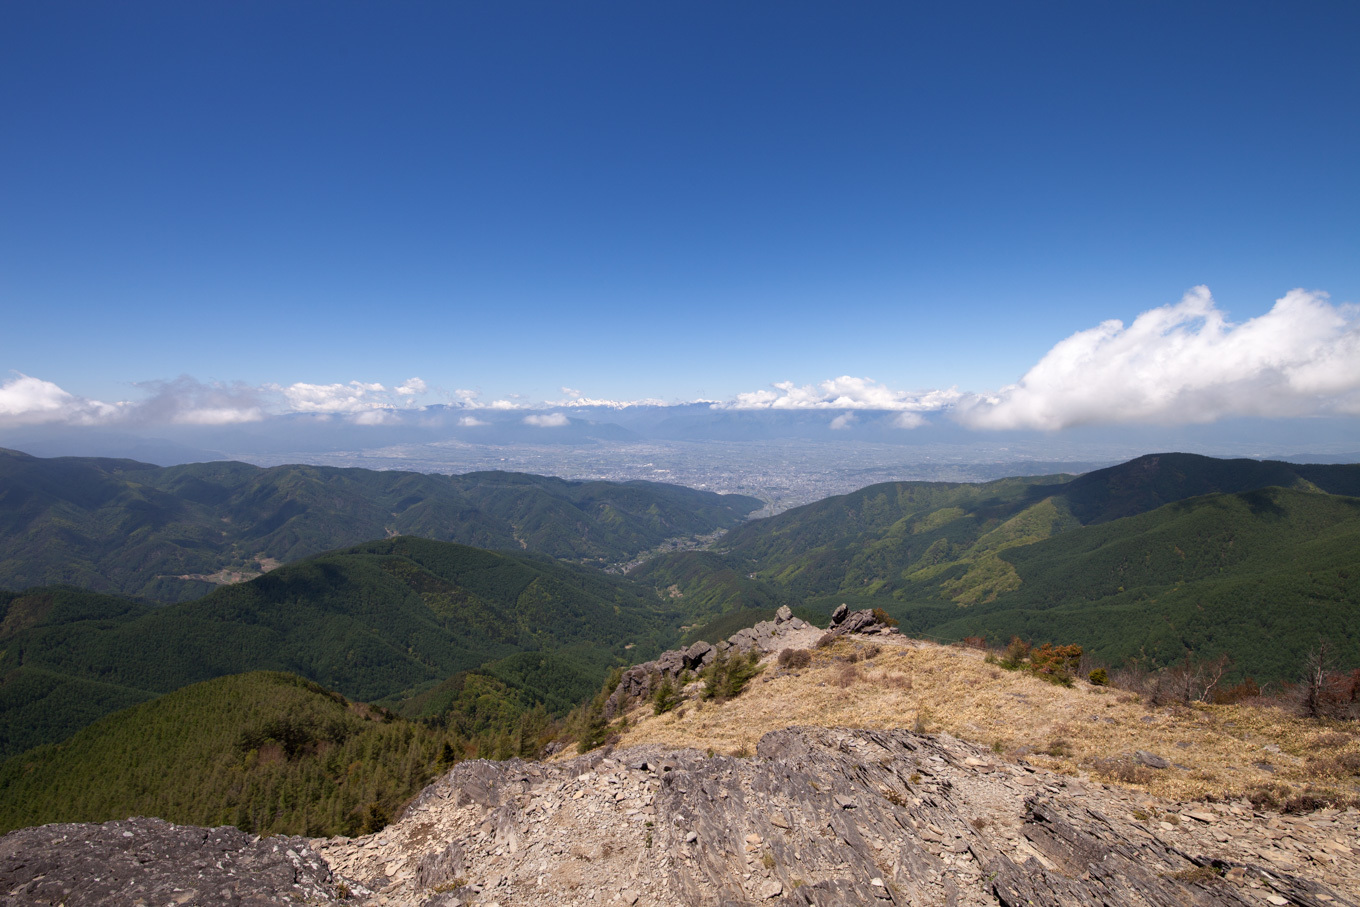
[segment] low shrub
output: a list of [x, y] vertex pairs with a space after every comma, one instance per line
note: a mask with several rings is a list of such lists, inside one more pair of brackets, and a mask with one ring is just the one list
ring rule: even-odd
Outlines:
[[1279, 782], [1268, 782], [1258, 785], [1248, 792], [1247, 797], [1258, 810], [1268, 809], [1290, 814], [1299, 814], [1327, 808], [1343, 809], [1360, 805], [1360, 797], [1329, 789], [1309, 785], [1300, 793]]
[[1307, 759], [1306, 768], [1310, 775], [1328, 778], [1345, 778], [1351, 776], [1360, 776], [1360, 752], [1345, 752], [1311, 756]]
[[795, 670], [808, 667], [812, 660], [812, 653], [805, 649], [799, 649], [785, 648], [780, 652], [777, 662], [780, 667], [787, 670]]
[[711, 664], [703, 671], [701, 676], [705, 683], [703, 699], [716, 699], [720, 701], [733, 698], [740, 694], [746, 685], [760, 670], [758, 652], [754, 649], [747, 654], [730, 655], [726, 652], [720, 652]]
[[857, 667], [853, 664], [842, 664], [838, 670], [833, 680], [836, 685], [843, 688], [850, 686], [858, 680], [860, 676]]
[[1259, 697], [1262, 691], [1258, 684], [1250, 677], [1246, 677], [1243, 681], [1235, 685], [1227, 687], [1221, 687], [1214, 690], [1211, 699], [1214, 704], [1231, 704]]
[[1024, 665], [1030, 654], [1031, 648], [1029, 644], [1017, 636], [1013, 636], [997, 663], [1008, 670], [1017, 670]]
[[680, 704], [681, 696], [669, 678], [666, 678], [656, 690], [652, 698], [654, 714], [661, 715], [674, 709]]
[[1028, 670], [1032, 673], [1050, 682], [1066, 686], [1071, 686], [1082, 655], [1082, 647], [1077, 645], [1055, 646], [1046, 643], [1030, 652]]
[[999, 658], [989, 656], [987, 661], [1009, 670], [1023, 670], [1050, 682], [1070, 687], [1079, 668], [1083, 654], [1082, 647], [1077, 645], [1055, 646], [1046, 642], [1036, 648], [1015, 635], [1011, 640], [1004, 652]]
[[1097, 758], [1094, 762], [1094, 767], [1097, 773], [1120, 783], [1145, 785], [1151, 782], [1155, 776], [1154, 770], [1140, 763], [1128, 756], [1121, 756], [1110, 758]]

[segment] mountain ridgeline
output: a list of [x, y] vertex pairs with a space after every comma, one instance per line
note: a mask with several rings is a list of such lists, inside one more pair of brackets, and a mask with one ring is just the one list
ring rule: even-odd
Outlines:
[[1239, 674], [1291, 680], [1309, 647], [1326, 636], [1351, 663], [1360, 659], [1360, 466], [1291, 464], [1161, 453], [1077, 477], [1047, 476], [971, 484], [898, 482], [875, 485], [738, 527], [724, 537], [717, 552], [687, 552], [657, 557], [630, 574], [710, 616], [741, 607], [753, 596], [826, 607], [844, 600], [858, 607], [883, 607], [910, 631], [952, 639], [976, 634], [1000, 641], [1017, 634], [1037, 641], [1076, 642], [1116, 666], [1132, 656], [1163, 664], [1192, 655], [1230, 654]]
[[516, 550], [496, 551], [412, 535], [361, 541], [294, 560], [247, 581], [215, 586], [196, 600], [159, 604], [67, 585], [0, 592], [0, 773], [0, 825], [110, 818], [143, 811], [179, 821], [321, 835], [375, 829], [432, 775], [462, 757], [535, 756], [561, 716], [596, 693], [611, 668], [644, 661], [684, 641], [721, 638], [787, 604], [811, 620], [840, 603], [882, 608], [914, 634], [1076, 643], [1113, 666], [1133, 657], [1153, 665], [1225, 653], [1260, 681], [1292, 680], [1307, 650], [1325, 636], [1343, 664], [1360, 664], [1360, 466], [1306, 466], [1164, 453], [1084, 475], [1016, 478], [981, 484], [889, 482], [735, 527], [712, 549], [658, 555], [623, 576], [525, 549], [565, 546], [578, 560], [605, 560], [655, 539], [736, 523], [751, 502], [659, 486], [574, 483], [503, 474], [460, 477], [467, 509], [450, 522], [453, 478], [293, 467], [272, 471], [228, 463], [165, 470], [125, 461], [42, 461], [1, 454], [7, 538], [46, 539], [59, 555], [76, 549], [132, 559], [118, 582], [141, 584], [169, 558], [189, 558], [209, 529], [232, 538], [195, 565], [258, 545], [283, 560], [342, 532], [351, 516], [362, 532], [407, 515], [414, 526], [507, 532]]
[[[225, 586], [196, 601], [153, 607], [120, 598], [62, 588], [40, 588], [0, 595], [0, 750], [6, 754], [60, 739], [102, 714], [206, 679], [255, 670], [288, 671], [362, 701], [397, 698], [471, 670], [500, 664], [498, 678], [531, 690], [530, 704], [550, 703], [560, 711], [596, 688], [609, 666], [629, 656], [650, 657], [678, 639], [679, 615], [642, 585], [603, 572], [546, 558], [493, 552], [445, 542], [401, 537], [360, 545], [286, 565], [251, 581]], [[538, 671], [524, 671], [523, 657], [544, 658], [555, 653]]]
[[757, 499], [647, 482], [579, 482], [513, 473], [483, 472], [452, 476], [294, 465], [266, 469], [236, 462], [199, 463], [164, 468], [129, 460], [66, 457], [43, 459], [0, 448], [0, 589], [62, 584], [165, 602], [193, 600], [229, 579], [258, 574], [271, 566], [387, 536], [410, 535], [492, 549], [524, 550], [595, 565], [625, 561], [671, 537], [699, 535], [731, 527], [762, 506]]

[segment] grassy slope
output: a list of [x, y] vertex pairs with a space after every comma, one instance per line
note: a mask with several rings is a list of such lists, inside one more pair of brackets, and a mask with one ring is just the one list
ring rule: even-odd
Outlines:
[[[1360, 499], [1270, 488], [1238, 494], [1205, 496], [1162, 507], [1149, 513], [1078, 530], [1003, 553], [1022, 582], [991, 603], [961, 612], [933, 611], [944, 620], [922, 626], [927, 632], [949, 638], [981, 633], [997, 640], [1017, 635], [1036, 640], [1078, 642], [1104, 660], [1115, 664], [1142, 653], [1163, 664], [1177, 660], [1188, 650], [1207, 657], [1227, 651], [1244, 671], [1262, 679], [1293, 679], [1305, 653], [1322, 635], [1333, 641], [1343, 662], [1360, 664]], [[923, 614], [910, 618], [913, 627], [928, 619]]]
[[[737, 754], [753, 752], [762, 734], [793, 725], [887, 728], [918, 727], [955, 736], [1050, 769], [1114, 780], [1101, 774], [1100, 761], [1139, 750], [1153, 751], [1176, 763], [1165, 771], [1145, 772], [1148, 789], [1162, 797], [1233, 799], [1260, 785], [1283, 784], [1296, 791], [1319, 780], [1309, 757], [1335, 758], [1341, 753], [1360, 754], [1360, 730], [1355, 724], [1295, 718], [1272, 706], [1195, 704], [1187, 707], [1149, 709], [1128, 692], [1077, 682], [1071, 689], [1051, 684], [1023, 672], [1007, 672], [986, 663], [982, 651], [879, 636], [871, 640], [843, 640], [826, 649], [815, 649], [810, 667], [788, 671], [770, 663], [739, 697], [723, 703], [692, 700], [665, 714], [655, 715], [649, 702], [639, 703], [629, 715], [618, 745], [659, 744]], [[1360, 776], [1322, 777], [1324, 785], [1351, 795], [1360, 794]], [[872, 644], [881, 650], [870, 659], [847, 663], [852, 655], [864, 656]]]
[[225, 569], [259, 572], [259, 558], [287, 562], [375, 538], [404, 534], [491, 548], [526, 549], [564, 558], [601, 562], [622, 561], [670, 537], [702, 533], [732, 525], [760, 506], [758, 500], [651, 483], [570, 482], [552, 478], [493, 472], [455, 476], [304, 466], [261, 468], [227, 461], [162, 468], [127, 460], [84, 458], [43, 459], [0, 449], [0, 587], [20, 588], [61, 583], [164, 601], [184, 601], [211, 591], [212, 583], [177, 577], [214, 574]]
[[250, 673], [199, 683], [107, 717], [62, 743], [32, 750], [0, 764], [0, 832], [27, 825], [74, 821], [98, 822], [135, 815], [155, 815], [175, 822], [212, 826], [232, 824], [254, 832], [323, 835], [353, 833], [363, 828], [370, 803], [389, 815], [434, 775], [443, 751], [444, 733], [352, 705], [312, 683], [284, 673]]

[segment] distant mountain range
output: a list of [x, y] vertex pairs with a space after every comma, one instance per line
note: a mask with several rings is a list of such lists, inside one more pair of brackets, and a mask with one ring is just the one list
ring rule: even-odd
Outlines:
[[763, 505], [757, 499], [647, 482], [578, 482], [512, 473], [481, 472], [455, 476], [306, 466], [260, 468], [237, 462], [200, 463], [164, 468], [136, 461], [87, 458], [39, 458], [0, 448], [0, 589], [59, 583], [165, 601], [181, 601], [203, 595], [231, 575], [250, 577], [275, 564], [393, 535], [413, 535], [495, 549], [525, 550], [598, 565], [627, 560], [669, 538], [702, 534], [734, 525]]
[[251, 422], [222, 425], [7, 426], [0, 429], [0, 445], [44, 456], [126, 457], [166, 465], [233, 458], [271, 462], [310, 462], [315, 457], [364, 454], [399, 462], [411, 456], [430, 461], [457, 455], [460, 448], [528, 447], [538, 449], [549, 464], [562, 452], [604, 450], [623, 445], [710, 443], [727, 444], [791, 442], [892, 445], [920, 451], [989, 451], [982, 459], [1051, 459], [1107, 463], [1150, 446], [1225, 454], [1267, 455], [1320, 462], [1354, 461], [1360, 454], [1353, 418], [1295, 420], [1283, 440], [1276, 420], [1235, 419], [1209, 425], [1154, 427], [1142, 425], [1073, 428], [1057, 436], [1042, 431], [1013, 431], [991, 436], [962, 427], [943, 413], [927, 413], [903, 423], [901, 411], [834, 407], [745, 409], [707, 403], [680, 403], [669, 405], [583, 405], [506, 409], [438, 405], [380, 412], [380, 419], [363, 419], [361, 414], [282, 413]]

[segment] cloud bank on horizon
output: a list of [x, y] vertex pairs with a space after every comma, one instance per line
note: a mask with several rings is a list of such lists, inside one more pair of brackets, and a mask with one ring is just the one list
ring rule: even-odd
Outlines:
[[990, 395], [975, 395], [961, 400], [955, 416], [967, 426], [984, 429], [1032, 428], [1054, 430], [1080, 425], [1123, 423], [1201, 424], [1233, 416], [1268, 417], [1360, 415], [1360, 322], [1357, 307], [1332, 305], [1326, 293], [1293, 290], [1277, 301], [1269, 312], [1240, 324], [1231, 324], [1216, 306], [1207, 287], [1199, 286], [1187, 292], [1180, 302], [1142, 313], [1127, 327], [1115, 319], [1062, 340], [1015, 384]]
[[[1143, 312], [1129, 326], [1112, 319], [1060, 341], [1015, 384], [990, 392], [961, 392], [957, 388], [900, 392], [870, 378], [843, 376], [804, 386], [785, 381], [723, 401], [699, 401], [719, 410], [836, 410], [831, 429], [845, 429], [857, 422], [856, 411], [895, 411], [893, 425], [908, 430], [926, 425], [926, 413], [943, 413], [967, 427], [982, 430], [1038, 429], [1052, 431], [1081, 425], [1206, 423], [1233, 417], [1360, 416], [1360, 307], [1331, 303], [1326, 293], [1292, 290], [1265, 314], [1238, 324], [1229, 321], [1206, 287], [1198, 286], [1176, 303]], [[608, 408], [667, 405], [658, 400], [614, 401], [585, 397], [576, 388], [562, 388], [572, 399], [534, 405], [507, 398], [481, 403], [475, 391], [439, 392], [417, 376], [393, 387], [375, 382], [251, 386], [243, 383], [201, 382], [189, 377], [137, 384], [145, 399], [111, 403], [75, 396], [49, 380], [21, 374], [0, 385], [0, 427], [51, 424], [82, 426], [126, 424], [227, 425], [260, 421], [273, 414], [292, 413], [344, 419], [358, 425], [383, 425], [399, 419], [399, 411], [417, 409], [421, 399], [438, 392], [451, 406], [472, 411]], [[565, 414], [525, 414], [524, 425], [551, 429], [569, 424]], [[470, 414], [457, 421], [464, 428], [488, 424]]]

